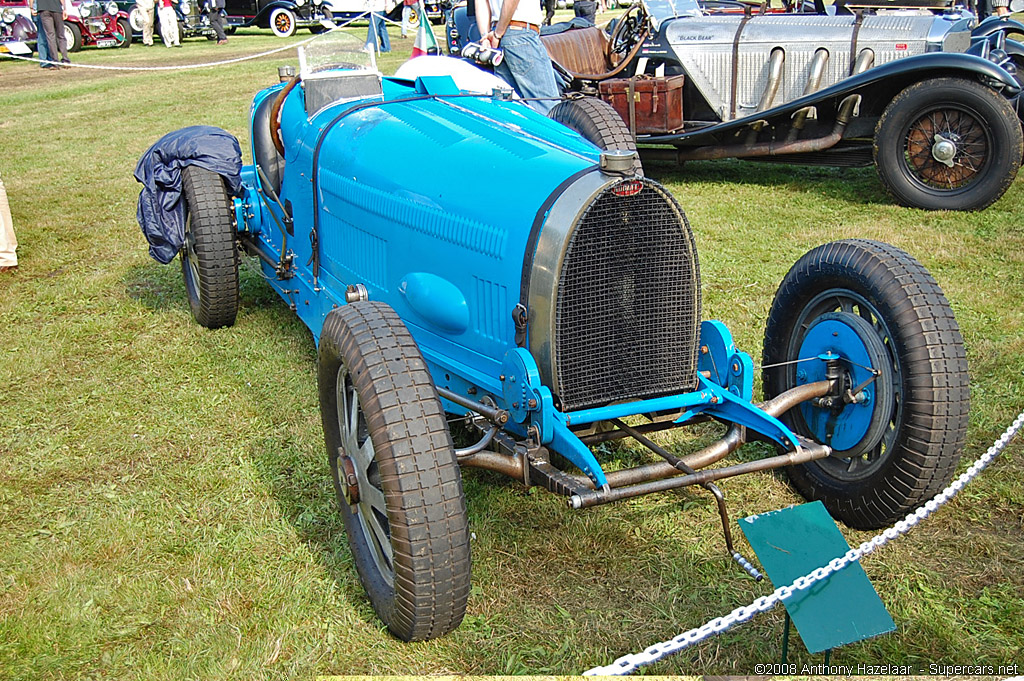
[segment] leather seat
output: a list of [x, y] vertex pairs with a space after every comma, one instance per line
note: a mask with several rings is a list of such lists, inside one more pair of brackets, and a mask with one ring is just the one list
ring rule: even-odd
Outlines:
[[593, 76], [608, 73], [614, 66], [608, 61], [608, 38], [602, 29], [595, 27], [589, 28], [570, 30], [559, 33], [541, 36], [541, 40], [552, 60], [574, 77]]

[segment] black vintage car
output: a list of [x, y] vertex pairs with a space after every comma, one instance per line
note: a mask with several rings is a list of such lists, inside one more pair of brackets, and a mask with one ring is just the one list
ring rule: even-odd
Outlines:
[[240, 27], [257, 26], [263, 28], [270, 28], [278, 37], [288, 37], [294, 34], [299, 27], [309, 28], [311, 32], [318, 33], [327, 30], [322, 21], [333, 22], [333, 15], [326, 3], [319, 0], [226, 0], [227, 25], [230, 30]]

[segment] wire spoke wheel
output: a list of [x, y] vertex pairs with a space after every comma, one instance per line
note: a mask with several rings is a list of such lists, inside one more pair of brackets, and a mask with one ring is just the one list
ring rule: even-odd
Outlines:
[[980, 210], [998, 200], [1013, 181], [1020, 166], [1024, 143], [1020, 123], [1012, 106], [1003, 95], [980, 83], [961, 78], [933, 78], [913, 84], [894, 97], [880, 117], [876, 130], [874, 146], [874, 160], [880, 178], [888, 190], [904, 205], [935, 210]]
[[910, 125], [906, 138], [906, 149], [907, 161], [916, 178], [926, 186], [952, 190], [961, 188], [978, 178], [989, 156], [992, 137], [975, 112], [958, 107], [947, 106], [930, 111]]

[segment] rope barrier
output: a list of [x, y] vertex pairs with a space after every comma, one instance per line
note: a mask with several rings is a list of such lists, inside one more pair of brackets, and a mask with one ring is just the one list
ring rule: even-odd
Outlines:
[[1024, 412], [1021, 412], [999, 439], [960, 476], [942, 491], [915, 511], [871, 539], [862, 543], [856, 548], [784, 586], [777, 588], [772, 594], [758, 598], [748, 605], [737, 608], [725, 616], [715, 618], [670, 640], [652, 645], [641, 652], [621, 657], [608, 666], [591, 668], [583, 675], [627, 675], [642, 666], [646, 666], [724, 632], [762, 612], [768, 611], [789, 598], [796, 592], [807, 588], [903, 535], [954, 497], [999, 455], [1024, 424]]
[[[244, 56], [231, 59], [199, 64], [185, 64], [179, 65], [134, 67], [130, 66], [115, 66], [74, 63], [64, 63], [5, 53], [0, 53], [0, 56], [7, 57], [18, 60], [43, 64], [50, 64], [54, 66], [113, 71], [159, 71], [188, 70], [228, 65], [261, 58], [284, 51], [295, 49], [316, 39], [319, 34], [304, 40], [257, 54]], [[332, 30], [340, 30], [368, 15], [362, 14], [335, 26]]]

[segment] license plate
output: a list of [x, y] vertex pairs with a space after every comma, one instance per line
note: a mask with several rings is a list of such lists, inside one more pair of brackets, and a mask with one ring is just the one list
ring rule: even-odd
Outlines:
[[0, 53], [7, 53], [21, 55], [31, 55], [31, 51], [26, 44], [26, 43], [18, 41], [14, 41], [0, 44]]
[[97, 47], [103, 48], [108, 47], [113, 47], [117, 45], [117, 41], [114, 39], [102, 39], [97, 41]]

